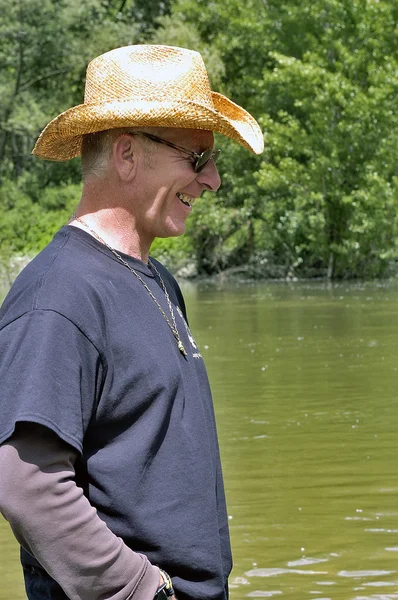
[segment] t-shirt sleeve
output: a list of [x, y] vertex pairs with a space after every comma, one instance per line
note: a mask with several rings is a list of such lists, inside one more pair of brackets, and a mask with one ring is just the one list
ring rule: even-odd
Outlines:
[[52, 310], [32, 310], [0, 329], [0, 409], [2, 417], [0, 421], [0, 444], [8, 439], [14, 431], [16, 423], [23, 421], [39, 423], [51, 429], [62, 439], [81, 453], [84, 434], [97, 404], [104, 370], [99, 351], [82, 331], [66, 317]]

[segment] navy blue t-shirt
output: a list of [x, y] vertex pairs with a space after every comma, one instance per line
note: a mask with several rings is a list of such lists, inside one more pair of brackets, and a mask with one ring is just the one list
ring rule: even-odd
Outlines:
[[[80, 453], [76, 468], [77, 482], [110, 529], [132, 549], [143, 554], [170, 573], [180, 600], [194, 599], [223, 600], [227, 597], [227, 578], [232, 567], [223, 484], [212, 401], [204, 363], [186, 322], [183, 298], [175, 280], [161, 264], [154, 261], [167, 287], [175, 315], [178, 330], [189, 356], [183, 356], [165, 319], [143, 285], [107, 248], [85, 232], [72, 226], [64, 226], [53, 240], [18, 276], [0, 311], [0, 443], [9, 439], [18, 421], [32, 421], [48, 427]], [[122, 256], [140, 274], [168, 316], [170, 311], [158, 278], [150, 268], [139, 260]]]

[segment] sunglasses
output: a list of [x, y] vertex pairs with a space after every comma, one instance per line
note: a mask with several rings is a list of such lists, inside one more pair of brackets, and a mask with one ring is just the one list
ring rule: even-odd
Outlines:
[[205, 150], [200, 154], [177, 145], [167, 140], [165, 140], [154, 135], [144, 132], [130, 132], [130, 135], [140, 135], [148, 138], [155, 142], [164, 144], [170, 147], [186, 154], [190, 156], [193, 160], [193, 167], [195, 172], [197, 173], [201, 172], [212, 158], [215, 164], [220, 156], [221, 150], [217, 150], [210, 148]]

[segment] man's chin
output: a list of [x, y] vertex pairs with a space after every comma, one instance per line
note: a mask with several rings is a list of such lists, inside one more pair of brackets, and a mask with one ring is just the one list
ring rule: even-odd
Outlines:
[[180, 223], [171, 223], [167, 225], [163, 232], [156, 236], [157, 237], [161, 238], [178, 237], [184, 234], [186, 230], [186, 225], [185, 221], [184, 223], [178, 222]]

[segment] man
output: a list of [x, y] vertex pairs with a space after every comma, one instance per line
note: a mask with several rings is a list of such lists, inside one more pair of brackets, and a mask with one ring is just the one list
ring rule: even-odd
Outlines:
[[216, 191], [220, 185], [212, 134], [219, 131], [256, 153], [262, 152], [263, 138], [256, 122], [246, 111], [210, 89], [205, 67], [198, 53], [179, 48], [143, 45], [116, 49], [92, 61], [88, 68], [84, 103], [61, 114], [44, 129], [33, 152], [44, 159], [66, 160], [82, 154], [83, 188], [80, 202], [71, 220], [17, 278], [0, 312], [0, 410], [0, 507], [20, 543], [27, 595], [30, 600], [101, 600], [151, 600], [177, 596], [179, 600], [226, 600], [231, 562], [226, 509], [212, 402], [203, 360], [188, 329], [183, 298], [175, 280], [161, 264], [148, 256], [154, 238], [181, 235], [193, 204], [205, 190]]

